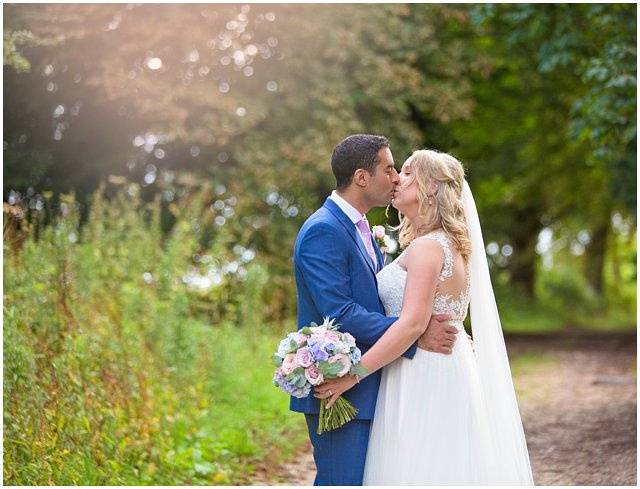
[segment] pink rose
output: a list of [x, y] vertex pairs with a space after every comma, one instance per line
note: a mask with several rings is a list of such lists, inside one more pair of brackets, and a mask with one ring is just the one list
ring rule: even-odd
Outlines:
[[313, 385], [317, 385], [323, 382], [324, 380], [323, 376], [315, 364], [311, 364], [308, 368], [305, 369], [305, 376], [309, 383]]
[[350, 358], [346, 355], [342, 354], [338, 354], [331, 357], [327, 360], [331, 363], [339, 362], [343, 365], [343, 369], [337, 374], [338, 377], [342, 377], [348, 373], [351, 367], [351, 362]]
[[296, 355], [292, 353], [286, 355], [280, 368], [285, 375], [287, 375], [293, 371], [298, 365], [296, 359]]
[[384, 226], [378, 225], [372, 227], [372, 234], [375, 239], [383, 239], [385, 235], [385, 230]]
[[336, 331], [330, 330], [325, 333], [324, 338], [327, 342], [330, 342], [336, 344], [340, 341], [340, 337], [338, 333]]
[[299, 345], [303, 343], [307, 340], [307, 336], [303, 334], [298, 334], [295, 338], [294, 340], [296, 341], [297, 345]]
[[309, 367], [313, 363], [313, 359], [311, 353], [307, 347], [303, 347], [297, 351], [296, 356], [297, 363], [301, 366], [305, 368]]

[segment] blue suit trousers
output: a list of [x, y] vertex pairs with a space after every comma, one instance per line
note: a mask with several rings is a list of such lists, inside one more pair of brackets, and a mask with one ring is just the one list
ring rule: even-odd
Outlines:
[[371, 420], [363, 419], [354, 419], [337, 429], [325, 432], [321, 435], [316, 434], [319, 422], [319, 415], [313, 414], [305, 414], [309, 434], [313, 447], [314, 458], [317, 468], [317, 472], [314, 485], [319, 486], [353, 486], [362, 485], [370, 430]]

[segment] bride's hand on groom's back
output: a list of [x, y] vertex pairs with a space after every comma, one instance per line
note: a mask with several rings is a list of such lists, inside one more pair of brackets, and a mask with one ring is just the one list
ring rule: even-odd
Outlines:
[[418, 346], [422, 349], [427, 351], [445, 354], [451, 354], [457, 337], [458, 329], [453, 326], [446, 324], [446, 321], [450, 319], [450, 315], [435, 315], [432, 316], [425, 332], [419, 337]]

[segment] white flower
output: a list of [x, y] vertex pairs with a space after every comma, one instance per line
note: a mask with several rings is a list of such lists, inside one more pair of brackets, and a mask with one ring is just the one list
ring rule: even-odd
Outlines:
[[342, 334], [342, 340], [347, 346], [351, 348], [356, 346], [356, 340], [350, 333], [346, 332]]

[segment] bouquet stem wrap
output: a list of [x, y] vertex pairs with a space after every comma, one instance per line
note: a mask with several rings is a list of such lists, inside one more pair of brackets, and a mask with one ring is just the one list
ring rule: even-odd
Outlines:
[[317, 434], [319, 435], [326, 431], [328, 431], [339, 428], [349, 421], [351, 421], [357, 415], [357, 409], [352, 406], [350, 402], [345, 399], [341, 396], [339, 396], [330, 409], [326, 409], [327, 398], [321, 400], [319, 420]]

